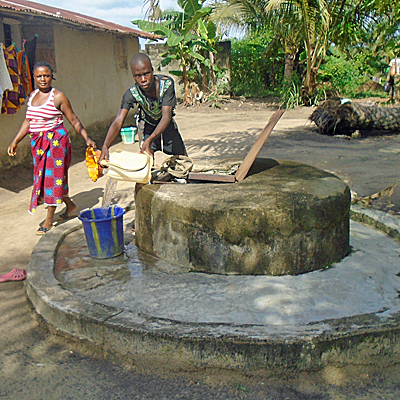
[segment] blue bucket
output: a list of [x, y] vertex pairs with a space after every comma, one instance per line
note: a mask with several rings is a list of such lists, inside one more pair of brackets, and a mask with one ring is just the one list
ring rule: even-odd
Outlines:
[[97, 208], [84, 210], [80, 213], [79, 218], [82, 222], [89, 250], [90, 256], [99, 259], [103, 259], [115, 257], [123, 253], [124, 247], [123, 220], [124, 209], [117, 206], [113, 206], [108, 208], [106, 216], [102, 208]]

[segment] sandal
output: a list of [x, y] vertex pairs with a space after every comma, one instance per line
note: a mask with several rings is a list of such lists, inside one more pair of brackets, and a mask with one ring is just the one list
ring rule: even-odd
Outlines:
[[47, 228], [42, 226], [41, 227], [40, 226], [36, 232], [36, 235], [44, 235], [52, 228]]
[[21, 281], [25, 279], [26, 279], [27, 273], [25, 270], [14, 268], [12, 271], [7, 274], [0, 276], [0, 282], [17, 281]]

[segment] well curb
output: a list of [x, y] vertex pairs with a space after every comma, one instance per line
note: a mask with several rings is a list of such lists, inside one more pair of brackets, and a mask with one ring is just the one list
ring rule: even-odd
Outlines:
[[[120, 309], [93, 302], [86, 298], [62, 288], [54, 275], [54, 261], [58, 248], [64, 237], [81, 228], [81, 223], [77, 218], [63, 224], [47, 233], [37, 244], [32, 253], [25, 287], [28, 298], [44, 321], [58, 332], [91, 342], [105, 352], [118, 354], [136, 363], [144, 359], [167, 365], [176, 369], [189, 369], [206, 367], [239, 369], [245, 371], [267, 370], [278, 374], [286, 370], [311, 370], [320, 369], [330, 364], [345, 365], [350, 363], [387, 365], [400, 362], [400, 314], [384, 319], [374, 314], [325, 321], [301, 327], [296, 335], [287, 335], [283, 332], [265, 335], [262, 326], [207, 323], [188, 323], [142, 315], [126, 309]], [[400, 222], [394, 217], [385, 213], [353, 205], [351, 209], [351, 218], [373, 226], [396, 238], [400, 239]]]

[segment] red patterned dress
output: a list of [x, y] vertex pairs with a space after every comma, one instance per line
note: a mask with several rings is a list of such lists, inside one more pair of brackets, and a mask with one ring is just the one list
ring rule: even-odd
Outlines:
[[33, 189], [29, 211], [34, 214], [38, 205], [43, 203], [50, 206], [57, 206], [63, 204], [63, 196], [68, 194], [68, 170], [71, 162], [72, 152], [72, 148], [69, 136], [63, 124], [63, 113], [54, 106], [54, 87], [51, 91], [47, 100], [43, 105], [37, 106], [32, 106], [32, 100], [39, 90], [35, 90], [31, 95], [27, 105], [26, 117], [29, 122], [29, 130], [33, 160], [34, 174]]

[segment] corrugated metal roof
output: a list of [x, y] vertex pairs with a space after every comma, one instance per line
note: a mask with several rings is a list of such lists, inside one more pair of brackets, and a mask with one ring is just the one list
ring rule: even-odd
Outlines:
[[16, 1], [0, 0], [0, 9], [11, 9], [20, 12], [24, 12], [63, 20], [77, 24], [93, 27], [99, 29], [118, 32], [132, 35], [143, 38], [156, 40], [158, 37], [154, 35], [135, 29], [127, 27], [92, 17], [59, 8], [48, 6], [35, 2], [20, 0]]

